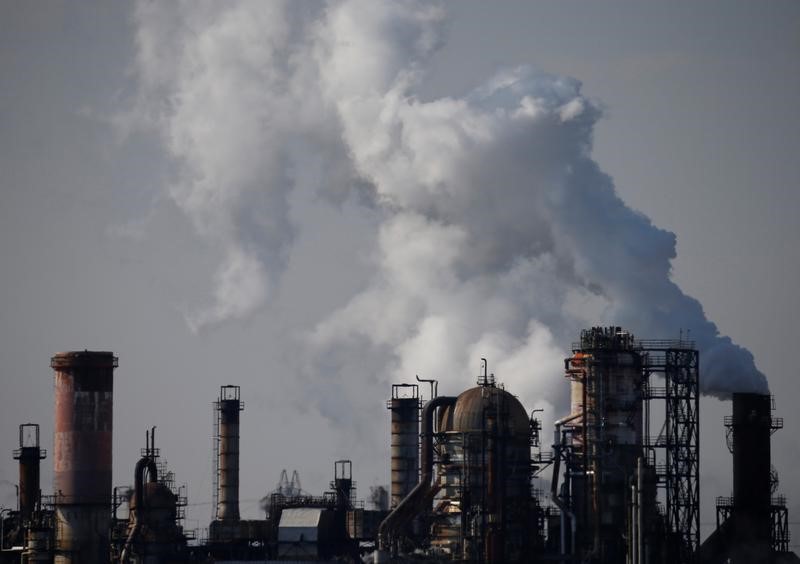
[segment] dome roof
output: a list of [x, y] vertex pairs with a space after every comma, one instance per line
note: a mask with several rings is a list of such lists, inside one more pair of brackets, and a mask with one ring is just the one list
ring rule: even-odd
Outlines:
[[481, 431], [484, 426], [484, 415], [487, 409], [496, 409], [498, 414], [507, 414], [507, 429], [512, 434], [529, 434], [529, 418], [524, 408], [518, 399], [510, 393], [500, 388], [493, 386], [478, 386], [465, 391], [458, 396], [452, 415], [452, 424], [448, 426], [450, 430], [463, 432], [470, 431]]

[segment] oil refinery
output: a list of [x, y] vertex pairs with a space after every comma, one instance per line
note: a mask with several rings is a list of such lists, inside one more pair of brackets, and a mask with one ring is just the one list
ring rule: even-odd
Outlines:
[[[113, 352], [75, 351], [53, 355], [55, 421], [51, 454], [42, 447], [43, 430], [34, 422], [19, 425], [19, 448], [6, 454], [19, 461], [18, 505], [0, 511], [0, 564], [46, 562], [60, 564], [223, 562], [401, 562], [649, 564], [764, 564], [800, 562], [790, 550], [786, 499], [777, 493], [777, 474], [771, 465], [770, 436], [783, 426], [770, 395], [734, 392], [724, 438], [732, 454], [733, 491], [731, 497], [717, 499], [715, 532], [700, 538], [699, 351], [689, 340], [642, 340], [618, 327], [596, 327], [582, 331], [553, 386], [569, 387], [570, 409], [546, 430], [537, 416], [497, 380], [484, 359], [476, 385], [455, 396], [439, 395], [435, 379], [395, 383], [387, 392], [387, 408], [390, 486], [373, 488], [369, 505], [357, 497], [351, 460], [319, 461], [333, 470], [329, 490], [318, 496], [303, 491], [298, 476], [283, 474], [278, 488], [265, 496], [263, 519], [241, 519], [239, 504], [240, 415], [246, 406], [239, 385], [222, 384], [214, 404], [213, 457], [213, 519], [202, 537], [185, 526], [186, 493], [167, 466], [156, 444], [155, 427], [149, 430], [137, 464], [130, 471], [133, 487], [115, 486], [112, 475], [114, 370], [119, 364]], [[40, 464], [49, 458], [53, 466], [52, 490], [40, 483]]]

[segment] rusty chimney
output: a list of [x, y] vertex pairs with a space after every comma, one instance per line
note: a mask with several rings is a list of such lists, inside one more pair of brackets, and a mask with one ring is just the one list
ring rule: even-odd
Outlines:
[[85, 351], [59, 352], [50, 361], [55, 374], [54, 491], [56, 498], [56, 564], [98, 564], [109, 561], [109, 548], [110, 502], [112, 487], [113, 372], [118, 365], [118, 359], [110, 352]]
[[387, 406], [391, 412], [391, 507], [395, 507], [417, 486], [419, 475], [419, 429], [420, 403], [418, 385], [414, 384], [394, 384], [392, 388], [392, 396]]
[[46, 457], [46, 451], [40, 447], [39, 424], [28, 423], [19, 426], [19, 448], [13, 451], [14, 459], [19, 460], [19, 508], [22, 521], [28, 522], [40, 499], [40, 461]]
[[221, 386], [219, 398], [215, 403], [217, 431], [216, 441], [217, 491], [216, 519], [220, 521], [235, 521], [240, 519], [239, 506], [239, 431], [240, 413], [244, 408], [244, 404], [240, 399], [240, 387], [231, 385]]

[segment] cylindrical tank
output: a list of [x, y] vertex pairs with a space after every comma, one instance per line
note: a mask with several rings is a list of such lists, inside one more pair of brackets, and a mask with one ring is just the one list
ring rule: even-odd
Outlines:
[[240, 399], [240, 386], [221, 386], [219, 399], [216, 403], [218, 414], [219, 429], [218, 446], [218, 501], [216, 511], [216, 520], [235, 521], [240, 520], [239, 503], [239, 432], [240, 412], [245, 408]]
[[113, 374], [118, 362], [112, 352], [84, 351], [58, 353], [50, 361], [55, 373], [54, 492], [56, 496], [56, 564], [84, 563], [89, 564], [107, 562], [109, 557], [110, 502], [112, 487]]
[[20, 515], [23, 522], [27, 522], [35, 509], [40, 498], [40, 461], [45, 458], [46, 451], [40, 448], [38, 424], [27, 423], [19, 426], [19, 448], [14, 451], [14, 458], [19, 460], [19, 501]]
[[[528, 416], [518, 399], [508, 392], [491, 384], [482, 384], [459, 395], [450, 415], [443, 419], [448, 444], [443, 452], [447, 453], [444, 474], [449, 486], [460, 482], [460, 488], [445, 488], [460, 498], [449, 499], [450, 507], [460, 511], [460, 536], [463, 540], [461, 558], [469, 561], [502, 562], [524, 562], [530, 555], [525, 553], [529, 545], [532, 507], [530, 484], [530, 425]], [[451, 526], [442, 526], [435, 531], [441, 538], [434, 539], [434, 543], [445, 547], [455, 537]]]
[[392, 397], [388, 404], [391, 414], [391, 508], [396, 507], [410, 492], [418, 484], [419, 470], [419, 425], [420, 403], [417, 384], [397, 384], [392, 386]]

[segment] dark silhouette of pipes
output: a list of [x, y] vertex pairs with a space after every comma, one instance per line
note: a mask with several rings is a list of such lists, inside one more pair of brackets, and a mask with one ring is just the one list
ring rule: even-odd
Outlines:
[[134, 478], [134, 510], [132, 515], [134, 524], [126, 540], [121, 556], [121, 562], [125, 563], [129, 561], [131, 547], [135, 541], [139, 533], [143, 521], [144, 503], [144, 472], [147, 470], [148, 482], [153, 483], [157, 482], [158, 478], [158, 471], [155, 461], [149, 457], [142, 457], [137, 463], [135, 467]]

